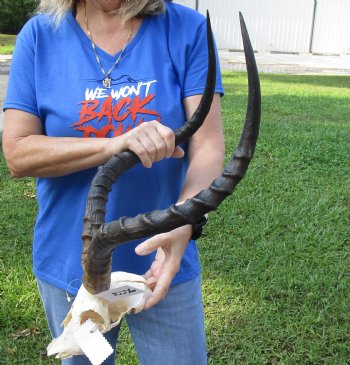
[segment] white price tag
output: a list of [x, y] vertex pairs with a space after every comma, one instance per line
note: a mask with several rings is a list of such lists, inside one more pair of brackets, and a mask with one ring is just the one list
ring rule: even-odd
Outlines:
[[96, 296], [104, 299], [112, 303], [130, 296], [145, 292], [144, 291], [144, 290], [134, 287], [131, 285], [123, 285], [123, 286], [111, 289], [107, 291], [97, 294], [96, 295]]
[[113, 353], [113, 349], [98, 329], [96, 324], [89, 319], [80, 326], [80, 327], [74, 334], [75, 339], [85, 354], [93, 365], [99, 365]]

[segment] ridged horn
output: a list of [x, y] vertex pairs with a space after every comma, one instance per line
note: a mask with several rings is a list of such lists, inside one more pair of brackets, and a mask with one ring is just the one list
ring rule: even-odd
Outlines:
[[[110, 278], [102, 274], [104, 278], [102, 284], [95, 284], [100, 281], [93, 279], [101, 276], [100, 269], [95, 268], [96, 263], [91, 261], [91, 257], [93, 257], [95, 248], [91, 246], [92, 240], [101, 225], [105, 223], [106, 205], [108, 199], [108, 195], [117, 179], [120, 176], [127, 170], [141, 161], [136, 154], [128, 150], [112, 157], [108, 162], [99, 168], [92, 182], [88, 195], [84, 219], [84, 224], [82, 238], [83, 243], [82, 256], [81, 260], [84, 272], [83, 282], [87, 290], [93, 293], [100, 292], [109, 288], [109, 282]], [[208, 68], [205, 89], [199, 104], [196, 110], [190, 119], [174, 132], [176, 145], [182, 144], [194, 134], [200, 127], [208, 115], [212, 102], [214, 94], [216, 81], [216, 57], [213, 36], [209, 14], [207, 11], [207, 36], [208, 58]], [[106, 272], [110, 272], [111, 263], [111, 254], [109, 257], [98, 263], [98, 266], [109, 267]]]
[[167, 209], [139, 215], [133, 218], [124, 217], [116, 221], [106, 224], [102, 224], [93, 237], [89, 251], [87, 252], [83, 282], [86, 289], [92, 293], [97, 293], [109, 289], [110, 281], [112, 252], [116, 246], [132, 240], [167, 232], [180, 226], [198, 221], [204, 214], [216, 209], [225, 198], [231, 194], [244, 176], [253, 157], [259, 132], [261, 109], [260, 82], [253, 50], [242, 14], [240, 12], [240, 21], [248, 74], [248, 88], [249, 92], [245, 122], [239, 143], [231, 159], [225, 168], [221, 176], [215, 179], [209, 187], [192, 198], [187, 200], [181, 205], [172, 205]]

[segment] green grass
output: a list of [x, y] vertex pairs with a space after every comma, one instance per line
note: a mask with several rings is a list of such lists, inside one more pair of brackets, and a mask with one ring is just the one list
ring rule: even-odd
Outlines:
[[0, 55], [9, 55], [13, 53], [16, 37], [17, 36], [13, 35], [0, 34]]
[[[208, 339], [209, 365], [345, 365], [350, 363], [350, 257], [349, 253], [350, 235], [350, 122], [350, 77], [261, 75], [263, 109], [261, 131], [255, 157], [245, 178], [232, 196], [223, 203], [218, 211], [210, 214], [210, 222], [199, 244], [203, 273], [204, 298]], [[31, 239], [36, 207], [33, 196], [34, 186], [32, 179], [13, 180], [9, 176], [1, 155], [0, 170], [0, 216], [0, 359], [6, 364], [46, 364], [55, 362], [44, 357], [45, 347], [50, 341], [31, 270]], [[224, 73], [226, 95], [223, 101], [223, 114], [228, 155], [238, 141], [246, 104], [246, 75], [242, 73]], [[134, 365], [138, 364], [127, 328], [122, 329], [118, 365]], [[38, 328], [40, 333], [14, 340], [11, 335], [26, 328]]]

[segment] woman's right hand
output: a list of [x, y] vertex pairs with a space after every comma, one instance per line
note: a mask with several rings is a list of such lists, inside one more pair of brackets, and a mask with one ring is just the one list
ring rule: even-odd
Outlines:
[[[143, 165], [148, 168], [152, 167], [152, 163], [162, 160], [164, 158], [168, 158], [172, 157], [176, 158], [180, 158], [184, 156], [184, 151], [179, 147], [175, 146], [175, 136], [172, 130], [156, 121], [149, 121], [151, 122], [146, 122], [131, 130], [117, 138], [119, 143], [118, 149], [127, 150], [127, 149], [135, 153], [140, 159]], [[113, 149], [113, 138], [111, 141]]]
[[129, 149], [137, 155], [145, 167], [151, 167], [153, 162], [159, 161], [163, 158], [176, 157], [183, 157], [184, 151], [180, 148], [175, 146], [175, 136], [172, 130], [156, 121], [146, 122], [118, 137], [111, 138], [52, 137], [44, 135], [43, 124], [37, 115], [14, 109], [6, 109], [4, 117], [3, 142], [3, 150], [12, 176], [21, 177], [29, 176], [34, 177], [54, 177], [67, 175], [79, 171], [101, 165], [107, 162], [111, 157]]

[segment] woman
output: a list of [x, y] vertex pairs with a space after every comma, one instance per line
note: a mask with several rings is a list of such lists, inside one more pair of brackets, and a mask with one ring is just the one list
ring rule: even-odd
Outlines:
[[[173, 130], [179, 127], [196, 109], [205, 85], [207, 58], [205, 19], [193, 10], [161, 0], [64, 0], [56, 1], [42, 0], [39, 6], [40, 14], [29, 21], [18, 36], [12, 63], [4, 119], [3, 148], [10, 171], [14, 177], [32, 176], [37, 178], [38, 215], [34, 231], [33, 266], [52, 336], [57, 338], [61, 332], [60, 324], [69, 310], [66, 291], [74, 297], [81, 283], [82, 271], [80, 263], [82, 222], [88, 190], [97, 166], [103, 164], [113, 155], [127, 149], [136, 153], [143, 162], [120, 177], [109, 196], [106, 221], [166, 207], [195, 195], [221, 173], [224, 149], [220, 110], [220, 95], [223, 91], [218, 71], [216, 93], [211, 110], [204, 124], [183, 148], [175, 147]], [[147, 302], [144, 311], [137, 315], [129, 315], [126, 319], [132, 334], [141, 364], [206, 364], [204, 324], [200, 284], [200, 270], [195, 242], [191, 239], [193, 226], [187, 225], [167, 233], [155, 236], [143, 242], [132, 242], [117, 249], [113, 257], [113, 271], [121, 270], [145, 275], [154, 292]], [[86, 357], [78, 356], [62, 362], [66, 364], [89, 364]], [[107, 333], [108, 341], [116, 348], [118, 328]], [[115, 364], [112, 355], [103, 364]]]

